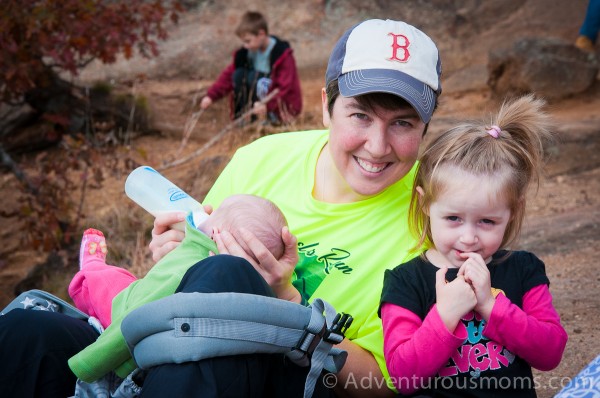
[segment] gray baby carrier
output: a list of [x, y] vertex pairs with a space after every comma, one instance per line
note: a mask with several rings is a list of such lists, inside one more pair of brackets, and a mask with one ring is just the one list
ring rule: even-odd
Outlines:
[[[342, 369], [348, 353], [333, 346], [344, 340], [344, 333], [353, 321], [348, 314], [337, 314], [331, 305], [320, 299], [315, 299], [309, 307], [275, 298], [239, 293], [178, 293], [144, 305], [134, 310], [123, 319], [121, 329], [133, 358], [139, 368], [123, 380], [112, 373], [93, 383], [77, 382], [75, 397], [80, 398], [103, 396], [115, 398], [129, 398], [138, 396], [142, 390], [135, 381], [141, 370], [167, 363], [181, 363], [222, 356], [258, 353], [282, 353], [299, 366], [310, 366], [305, 386], [304, 397], [311, 397], [322, 370], [335, 373]], [[60, 312], [86, 320], [87, 316], [66, 302], [48, 293], [36, 290], [24, 293], [12, 302], [3, 312], [24, 307], [19, 302], [25, 295], [34, 296], [38, 301], [38, 306], [29, 308]], [[90, 318], [92, 326], [98, 327], [94, 318]]]

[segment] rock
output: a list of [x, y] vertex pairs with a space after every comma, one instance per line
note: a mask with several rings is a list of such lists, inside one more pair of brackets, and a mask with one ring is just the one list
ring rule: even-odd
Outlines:
[[598, 70], [598, 60], [595, 54], [583, 52], [571, 44], [559, 39], [549, 38], [525, 38], [514, 42], [512, 48], [491, 50], [489, 54], [488, 69], [488, 85], [494, 93], [501, 95], [515, 95], [527, 93], [535, 93], [550, 100], [564, 98], [584, 91], [591, 87], [595, 81]]
[[457, 71], [445, 79], [442, 84], [442, 87], [445, 92], [451, 92], [453, 93], [471, 91], [479, 91], [486, 88], [486, 81], [488, 74], [485, 65], [473, 65], [471, 66], [462, 68]]

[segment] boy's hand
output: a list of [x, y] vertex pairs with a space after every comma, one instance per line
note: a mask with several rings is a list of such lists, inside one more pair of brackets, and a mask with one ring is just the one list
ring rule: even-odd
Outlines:
[[461, 267], [464, 271], [465, 280], [471, 285], [477, 299], [477, 303], [474, 309], [487, 321], [488, 321], [495, 303], [495, 299], [492, 294], [491, 287], [491, 279], [489, 271], [485, 262], [481, 255], [476, 253], [463, 253], [460, 255], [466, 259]]
[[201, 101], [200, 104], [200, 108], [204, 110], [205, 109], [206, 109], [212, 105], [213, 101], [209, 96], [204, 96]]
[[465, 280], [464, 274], [461, 267], [456, 279], [451, 282], [447, 282], [445, 278], [447, 267], [439, 269], [436, 273], [436, 285], [437, 309], [440, 317], [448, 330], [453, 333], [457, 325], [462, 317], [474, 308], [477, 303], [476, 297], [472, 288]]
[[253, 105], [252, 113], [258, 116], [262, 116], [262, 117], [266, 116], [267, 112], [267, 105], [261, 102], [255, 102]]

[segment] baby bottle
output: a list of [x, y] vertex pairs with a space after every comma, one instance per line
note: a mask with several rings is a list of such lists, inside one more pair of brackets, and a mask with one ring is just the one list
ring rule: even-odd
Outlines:
[[[140, 166], [131, 172], [127, 178], [125, 184], [125, 191], [127, 196], [155, 217], [161, 213], [171, 212], [176, 211], [193, 212], [196, 226], [208, 216], [205, 212], [201, 204], [180, 188], [167, 179], [154, 169], [148, 166]], [[185, 223], [181, 222], [171, 226], [171, 228], [185, 231]]]

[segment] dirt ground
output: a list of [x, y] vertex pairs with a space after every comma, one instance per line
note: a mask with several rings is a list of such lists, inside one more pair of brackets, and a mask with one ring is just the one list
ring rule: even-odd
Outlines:
[[[571, 41], [576, 37], [587, 3], [583, 0], [478, 1], [447, 2], [442, 0], [389, 2], [348, 0], [258, 1], [231, 0], [225, 4], [209, 1], [203, 2], [183, 17], [179, 25], [171, 29], [170, 39], [161, 45], [161, 57], [154, 60], [133, 59], [109, 66], [90, 65], [80, 77], [80, 82], [110, 81], [119, 87], [129, 87], [137, 74], [145, 73], [145, 79], [128, 89], [148, 99], [153, 124], [162, 134], [135, 138], [129, 149], [138, 154], [139, 161], [157, 167], [176, 158], [185, 122], [191, 111], [186, 108], [196, 93], [203, 91], [229, 59], [229, 53], [239, 45], [232, 31], [239, 16], [246, 9], [266, 10], [272, 32], [290, 41], [294, 49], [301, 77], [305, 105], [303, 115], [287, 130], [319, 128], [321, 120], [320, 91], [329, 52], [338, 36], [352, 24], [366, 18], [387, 18], [403, 19], [423, 29], [438, 43], [444, 67], [443, 92], [440, 106], [430, 126], [431, 135], [443, 131], [457, 120], [487, 114], [497, 108], [501, 100], [490, 93], [485, 83], [488, 50], [527, 36], [553, 36]], [[598, 81], [590, 90], [567, 99], [550, 103], [548, 109], [557, 122], [558, 143], [548, 148], [549, 158], [546, 175], [536, 195], [531, 197], [520, 247], [535, 252], [546, 264], [555, 306], [569, 335], [569, 341], [561, 364], [551, 372], [536, 372], [539, 397], [551, 397], [575, 374], [600, 353], [598, 320], [600, 313], [598, 258], [600, 253], [600, 85]], [[145, 247], [150, 220], [124, 196], [123, 187], [125, 175], [108, 178], [102, 188], [85, 198], [86, 225], [99, 224], [108, 230], [109, 244], [135, 245], [136, 260], [122, 259], [116, 263], [145, 267], [150, 263]], [[47, 271], [38, 280], [44, 283], [43, 287], [65, 297], [66, 282], [74, 270], [73, 256], [62, 251], [48, 261], [47, 255], [18, 246], [12, 229], [0, 231], [0, 308], [11, 299], [16, 285], [44, 265]], [[231, 131], [201, 155], [186, 164], [165, 170], [164, 174], [201, 200], [234, 149], [260, 136], [278, 131], [250, 127]], [[195, 152], [227, 125], [227, 106], [223, 100], [203, 114], [180, 158]], [[140, 217], [146, 228], [136, 235], [120, 235], [126, 213]], [[16, 183], [10, 174], [0, 175], [0, 191], [6, 199], [4, 207], [18, 206], [10, 193]], [[9, 225], [17, 225], [14, 220], [2, 220]]]

